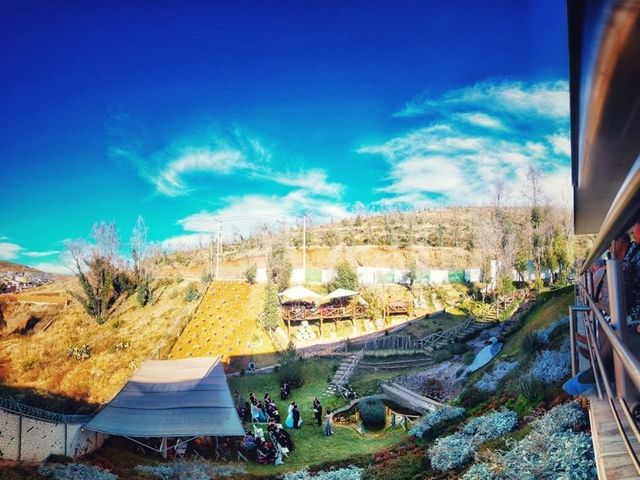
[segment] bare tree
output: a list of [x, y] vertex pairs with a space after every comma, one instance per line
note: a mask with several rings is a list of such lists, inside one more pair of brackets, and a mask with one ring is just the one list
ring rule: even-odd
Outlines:
[[139, 280], [142, 274], [142, 263], [146, 257], [148, 246], [147, 236], [148, 234], [148, 230], [142, 216], [138, 216], [137, 222], [132, 231], [132, 236], [130, 240], [131, 244], [131, 251], [136, 279]]

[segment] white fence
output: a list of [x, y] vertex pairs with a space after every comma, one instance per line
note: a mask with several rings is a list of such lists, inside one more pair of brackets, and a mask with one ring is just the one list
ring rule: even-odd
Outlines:
[[[478, 268], [448, 270], [444, 269], [423, 269], [417, 271], [417, 278], [415, 283], [421, 285], [437, 285], [449, 283], [462, 283], [479, 282], [482, 277], [482, 270]], [[358, 267], [357, 272], [360, 284], [364, 285], [405, 284], [409, 282], [407, 269], [398, 269], [383, 267]], [[322, 269], [309, 267], [306, 272], [300, 268], [292, 269], [290, 280], [290, 284], [317, 283], [329, 283], [335, 276], [335, 271], [331, 269]], [[528, 268], [524, 275], [524, 280], [531, 281], [537, 278], [533, 266], [530, 261]], [[267, 280], [266, 268], [258, 268], [256, 274], [256, 281], [264, 284]], [[491, 281], [495, 280], [497, 269], [497, 262], [492, 260], [490, 274]], [[518, 274], [514, 269], [511, 276], [514, 281], [521, 280]], [[551, 277], [550, 271], [543, 271], [540, 276], [544, 279]]]

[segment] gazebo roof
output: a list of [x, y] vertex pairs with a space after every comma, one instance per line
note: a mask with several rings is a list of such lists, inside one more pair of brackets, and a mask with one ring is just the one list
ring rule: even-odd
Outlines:
[[310, 290], [303, 286], [297, 286], [291, 287], [278, 294], [281, 297], [287, 300], [292, 301], [310, 299], [317, 299], [322, 297], [320, 295]]

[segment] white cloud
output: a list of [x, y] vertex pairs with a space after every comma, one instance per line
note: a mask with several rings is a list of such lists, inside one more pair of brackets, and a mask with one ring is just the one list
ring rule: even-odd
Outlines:
[[6, 242], [0, 242], [0, 259], [9, 260], [13, 260], [17, 258], [23, 248], [19, 245], [14, 243]]
[[178, 139], [166, 148], [143, 155], [139, 152], [141, 148], [138, 142], [123, 142], [124, 146], [116, 145], [109, 148], [109, 153], [112, 157], [122, 159], [134, 165], [141, 177], [154, 186], [158, 194], [173, 197], [188, 195], [202, 185], [202, 176], [232, 177], [237, 176], [259, 182], [266, 182], [294, 188], [301, 188], [315, 195], [337, 197], [342, 193], [343, 185], [329, 182], [327, 173], [323, 169], [311, 168], [294, 171], [278, 168], [278, 164], [282, 164], [282, 158], [278, 163], [272, 162], [272, 153], [257, 139], [246, 132], [237, 129], [232, 132], [215, 132]]
[[71, 269], [63, 264], [59, 263], [51, 262], [41, 262], [34, 264], [28, 266], [32, 266], [31, 267], [41, 271], [51, 273], [65, 275], [70, 275], [74, 273]]
[[495, 117], [481, 112], [465, 112], [456, 114], [456, 117], [461, 120], [480, 127], [500, 129], [505, 128], [505, 127], [502, 121]]
[[342, 203], [336, 203], [309, 195], [307, 191], [299, 189], [282, 196], [256, 195], [251, 194], [242, 196], [225, 198], [226, 206], [215, 211], [202, 211], [188, 216], [176, 222], [183, 228], [185, 233], [165, 240], [161, 245], [166, 249], [181, 249], [202, 246], [209, 244], [212, 235], [216, 235], [221, 224], [223, 238], [230, 239], [238, 234], [247, 236], [257, 231], [264, 226], [271, 228], [281, 228], [283, 220], [287, 226], [296, 225], [303, 213], [311, 216], [315, 222], [321, 223], [330, 219], [342, 219], [350, 215], [347, 209]]
[[555, 134], [547, 137], [549, 142], [552, 146], [553, 150], [556, 154], [570, 156], [571, 154], [571, 149], [570, 140], [568, 136], [569, 135]]
[[21, 254], [28, 257], [35, 257], [35, 258], [51, 256], [57, 254], [61, 253], [60, 252], [59, 250], [51, 250], [47, 251], [26, 251]]
[[[568, 138], [560, 134], [568, 124], [568, 88], [566, 82], [549, 82], [534, 84], [504, 81], [499, 83], [483, 82], [467, 88], [450, 91], [438, 98], [431, 99], [424, 96], [407, 104], [400, 116], [416, 116], [430, 112], [437, 115], [431, 123], [418, 127], [376, 144], [361, 146], [357, 151], [362, 154], [378, 155], [386, 160], [389, 170], [385, 185], [378, 191], [390, 195], [375, 202], [384, 206], [403, 205], [421, 207], [431, 204], [474, 204], [486, 202], [488, 193], [496, 182], [503, 182], [515, 192], [526, 190], [527, 171], [532, 167], [539, 169], [548, 180], [549, 197], [564, 204], [572, 198], [567, 193], [566, 184], [569, 180], [568, 151]], [[517, 204], [518, 197], [511, 200]]]
[[496, 111], [507, 112], [513, 115], [530, 115], [563, 120], [569, 116], [569, 106], [568, 83], [564, 81], [529, 83], [505, 80], [498, 82], [486, 81], [478, 83], [472, 86], [449, 91], [437, 98], [431, 98], [424, 94], [420, 95], [407, 103], [403, 109], [395, 115], [401, 117], [413, 117], [448, 109], [476, 107], [484, 111]]
[[247, 168], [248, 164], [246, 160], [239, 151], [227, 150], [201, 150], [195, 151], [187, 152], [166, 164], [154, 179], [158, 192], [168, 196], [174, 196], [183, 195], [189, 192], [190, 190], [184, 178], [187, 174], [202, 173], [212, 173], [222, 175], [228, 175], [235, 171]]

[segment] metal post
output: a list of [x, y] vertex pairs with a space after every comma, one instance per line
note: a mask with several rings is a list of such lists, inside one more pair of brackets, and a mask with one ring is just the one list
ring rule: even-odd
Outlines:
[[576, 341], [576, 317], [573, 306], [569, 306], [569, 330], [570, 348], [571, 362], [571, 366], [572, 378], [577, 374]]
[[222, 224], [220, 221], [217, 236], [217, 241], [216, 262], [216, 268], [215, 277], [216, 281], [219, 280], [219, 266], [221, 251], [221, 236]]
[[[616, 259], [610, 259], [606, 261], [608, 294], [611, 320], [611, 324], [617, 335], [626, 347], [628, 343], [628, 337], [624, 296], [621, 267], [620, 262]], [[630, 393], [630, 384], [622, 363], [617, 353], [613, 348], [614, 374], [617, 398], [626, 398], [629, 391]]]
[[[68, 427], [67, 423], [64, 423], [64, 456], [67, 456], [67, 452], [68, 448], [67, 449], [68, 437]], [[97, 444], [96, 447], [97, 449]]]

